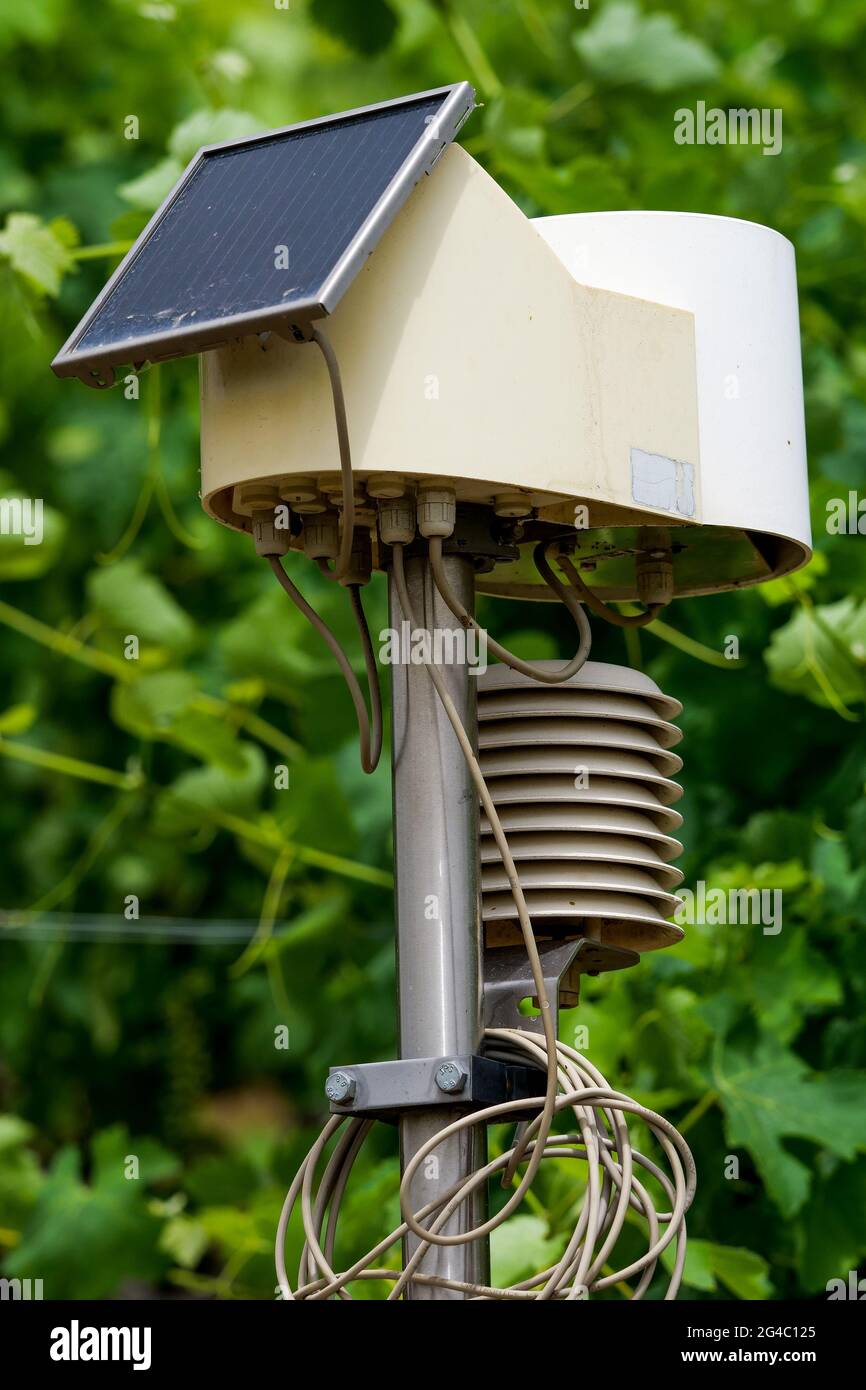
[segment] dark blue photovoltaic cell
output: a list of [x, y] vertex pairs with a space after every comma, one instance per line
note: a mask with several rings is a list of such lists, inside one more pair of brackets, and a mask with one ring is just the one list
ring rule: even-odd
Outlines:
[[444, 102], [442, 93], [431, 97], [205, 155], [72, 350], [83, 353], [207, 324], [254, 310], [279, 309], [281, 305], [317, 298], [330, 273]]

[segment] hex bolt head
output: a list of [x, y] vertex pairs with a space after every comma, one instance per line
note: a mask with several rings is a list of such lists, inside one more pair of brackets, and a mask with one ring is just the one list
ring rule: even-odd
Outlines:
[[356, 1093], [356, 1082], [354, 1077], [347, 1072], [337, 1071], [328, 1076], [325, 1086], [326, 1097], [334, 1104], [347, 1104], [353, 1099]]
[[438, 1088], [444, 1092], [451, 1094], [461, 1092], [465, 1087], [468, 1077], [466, 1069], [458, 1063], [451, 1061], [445, 1061], [438, 1066], [435, 1075], [435, 1081]]

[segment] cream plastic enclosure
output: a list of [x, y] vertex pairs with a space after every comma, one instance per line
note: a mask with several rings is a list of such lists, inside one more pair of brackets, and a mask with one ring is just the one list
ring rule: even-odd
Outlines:
[[694, 314], [699, 415], [703, 524], [775, 538], [782, 550], [805, 560], [811, 546], [798, 305], [794, 248], [788, 240], [768, 227], [736, 219], [698, 214], [634, 211], [549, 217], [533, 221], [539, 233], [581, 282], [686, 308]]
[[[581, 284], [569, 266], [566, 225], [583, 219], [559, 218], [533, 224], [465, 151], [454, 145], [412, 196], [326, 326], [343, 374], [355, 470], [361, 492], [369, 478], [452, 479], [461, 501], [490, 504], [516, 491], [533, 510], [520, 559], [479, 577], [479, 589], [519, 596], [548, 596], [531, 563], [532, 545], [541, 535], [558, 536], [580, 522], [578, 556], [593, 565], [593, 586], [608, 597], [634, 597], [634, 557], [661, 528], [670, 533], [677, 593], [693, 593], [757, 581], [795, 567], [806, 553], [802, 530], [768, 527], [764, 507], [749, 523], [747, 498], [732, 521], [707, 521], [699, 437], [704, 430], [695, 341], [695, 312], [688, 303], [665, 303], [657, 288], [629, 294], [625, 266], [621, 284]], [[209, 513], [228, 526], [249, 530], [249, 512], [235, 492], [239, 485], [259, 481], [281, 484], [287, 494], [299, 478], [332, 497], [339, 467], [332, 405], [325, 366], [316, 348], [271, 335], [238, 341], [202, 355], [202, 500]]]

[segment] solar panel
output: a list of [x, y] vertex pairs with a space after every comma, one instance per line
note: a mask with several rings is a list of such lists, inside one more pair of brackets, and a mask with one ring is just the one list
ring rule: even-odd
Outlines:
[[312, 321], [331, 313], [419, 179], [428, 173], [475, 105], [472, 87], [464, 83], [200, 150], [51, 365], [58, 376], [78, 375], [90, 385], [111, 385], [114, 366], [197, 353], [243, 335], [274, 329], [304, 338]]

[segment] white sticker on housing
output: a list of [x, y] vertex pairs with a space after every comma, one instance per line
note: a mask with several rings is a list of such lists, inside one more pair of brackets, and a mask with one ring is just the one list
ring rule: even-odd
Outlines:
[[694, 479], [694, 465], [632, 447], [630, 453], [633, 501], [641, 505], [659, 511], [665, 511], [693, 518], [696, 514]]

